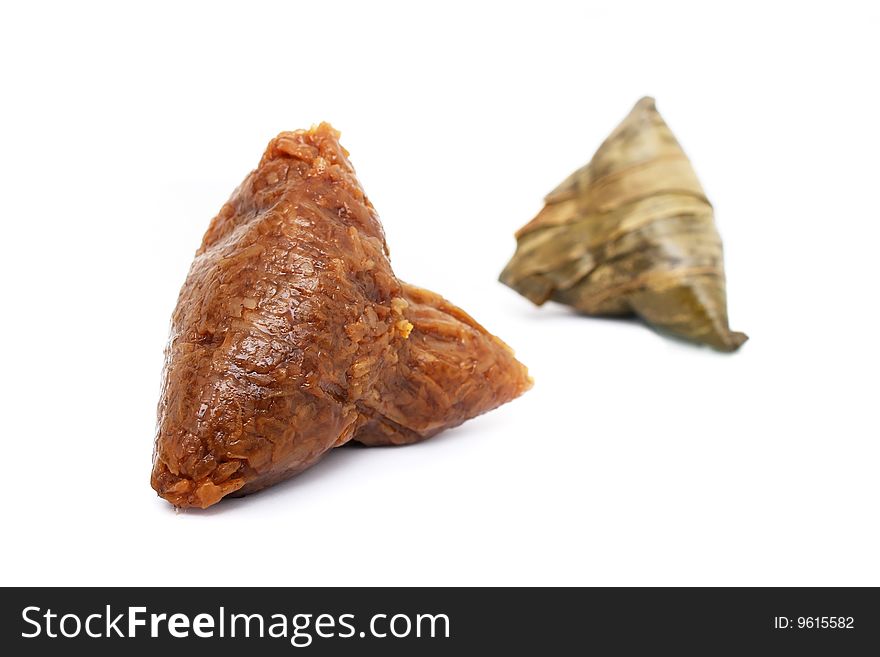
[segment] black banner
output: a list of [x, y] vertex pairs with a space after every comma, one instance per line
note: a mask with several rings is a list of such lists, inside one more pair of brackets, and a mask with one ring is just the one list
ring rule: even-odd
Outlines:
[[258, 655], [308, 654], [329, 655], [381, 652], [388, 655], [446, 655], [465, 649], [511, 650], [519, 654], [572, 654], [601, 648], [614, 654], [643, 654], [645, 647], [674, 654], [713, 654], [740, 649], [745, 654], [867, 654], [880, 648], [880, 601], [876, 589], [801, 588], [789, 589], [682, 589], [578, 589], [518, 588], [486, 589], [435, 588], [431, 589], [349, 588], [325, 589], [271, 588], [130, 589], [122, 588], [8, 588], [2, 590], [2, 643], [5, 654], [23, 654], [30, 649], [42, 654], [62, 654], [82, 648], [92, 655], [117, 655], [129, 647], [161, 649], [163, 655], [230, 654], [252, 649]]

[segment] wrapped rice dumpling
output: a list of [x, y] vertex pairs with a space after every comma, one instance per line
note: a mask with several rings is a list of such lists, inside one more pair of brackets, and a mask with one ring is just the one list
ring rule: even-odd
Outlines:
[[734, 351], [748, 339], [745, 334], [731, 331], [728, 324], [722, 246], [715, 224], [712, 208], [683, 150], [657, 111], [653, 98], [643, 98], [597, 151], [590, 163], [577, 171], [546, 197], [544, 210], [517, 232], [517, 251], [500, 276], [501, 281], [538, 305], [553, 299], [588, 315], [621, 316], [635, 313], [657, 329], [725, 351]]

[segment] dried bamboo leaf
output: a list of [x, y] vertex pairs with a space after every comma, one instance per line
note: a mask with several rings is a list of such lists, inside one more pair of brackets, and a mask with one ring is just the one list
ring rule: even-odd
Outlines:
[[586, 314], [607, 316], [636, 314], [658, 329], [726, 351], [734, 351], [748, 339], [745, 334], [731, 331], [728, 324], [722, 244], [714, 223], [713, 209], [681, 147], [657, 111], [653, 98], [642, 98], [598, 150], [591, 161], [546, 196], [544, 210], [517, 232], [517, 251], [500, 276], [500, 280], [538, 305], [553, 299]]

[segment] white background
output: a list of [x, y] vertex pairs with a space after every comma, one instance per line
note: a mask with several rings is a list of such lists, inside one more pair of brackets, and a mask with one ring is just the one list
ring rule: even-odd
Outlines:
[[[880, 10], [867, 3], [738, 3], [542, 2], [530, 3], [140, 3], [6, 3], [0, 12], [2, 237], [3, 537], [2, 584], [327, 585], [331, 584], [880, 585], [878, 510], [878, 243]], [[521, 399], [421, 445], [396, 449], [341, 449], [295, 480], [204, 512], [176, 512], [148, 486], [162, 352], [176, 295], [207, 224], [277, 132], [325, 120], [334, 123], [385, 226], [395, 269], [402, 278], [442, 292], [511, 344], [535, 376], [536, 386]], [[731, 325], [752, 337], [737, 355], [725, 355], [665, 339], [636, 322], [585, 319], [557, 306], [537, 309], [495, 280], [514, 249], [513, 231], [539, 211], [543, 195], [584, 162], [641, 95], [650, 95], [686, 149], [714, 205], [726, 248]]]

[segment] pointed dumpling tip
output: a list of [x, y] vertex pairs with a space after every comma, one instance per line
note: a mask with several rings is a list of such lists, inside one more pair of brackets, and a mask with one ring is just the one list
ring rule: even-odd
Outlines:
[[724, 350], [732, 352], [737, 350], [750, 338], [744, 333], [735, 331], [731, 331], [727, 336], [726, 347]]

